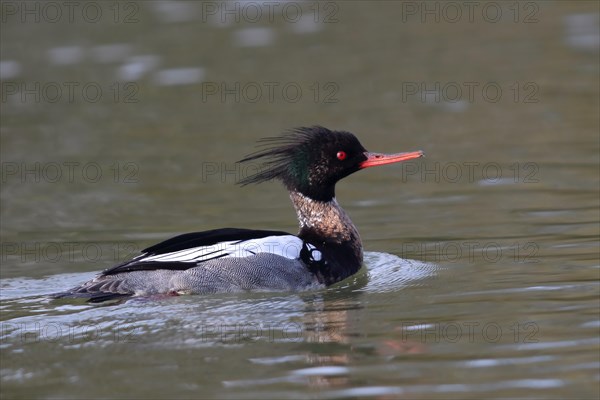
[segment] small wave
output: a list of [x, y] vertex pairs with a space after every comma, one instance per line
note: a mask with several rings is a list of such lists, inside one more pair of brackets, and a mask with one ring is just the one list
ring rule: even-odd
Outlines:
[[364, 261], [367, 267], [368, 281], [365, 287], [360, 290], [373, 293], [391, 292], [399, 290], [408, 286], [416, 286], [422, 284], [424, 279], [435, 276], [436, 272], [442, 267], [438, 265], [421, 261], [401, 258], [392, 254], [377, 252], [366, 252]]

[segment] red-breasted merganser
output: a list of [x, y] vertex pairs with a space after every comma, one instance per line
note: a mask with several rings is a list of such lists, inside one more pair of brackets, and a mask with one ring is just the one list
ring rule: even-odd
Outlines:
[[239, 162], [264, 162], [260, 171], [239, 181], [241, 185], [265, 182], [274, 179], [281, 180], [288, 190], [299, 220], [300, 228], [298, 236], [279, 231], [226, 228], [180, 235], [143, 250], [142, 254], [129, 261], [105, 270], [93, 279], [65, 292], [54, 294], [52, 298], [79, 297], [97, 302], [131, 296], [142, 296], [160, 294], [199, 294], [244, 291], [298, 291], [332, 285], [356, 273], [361, 267], [363, 259], [362, 243], [358, 231], [335, 198], [335, 184], [341, 179], [361, 169], [419, 158], [424, 154], [420, 151], [392, 154], [369, 153], [351, 132], [333, 131], [320, 126], [295, 128], [277, 137], [261, 139], [265, 148], [246, 157]]

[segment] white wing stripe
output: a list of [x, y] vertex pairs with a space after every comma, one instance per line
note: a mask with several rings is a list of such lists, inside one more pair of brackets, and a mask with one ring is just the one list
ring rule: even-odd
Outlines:
[[187, 249], [174, 252], [152, 256], [142, 259], [145, 261], [159, 261], [163, 262], [172, 261], [179, 261], [183, 262], [200, 261], [202, 257], [208, 255], [212, 258], [221, 254], [228, 254], [228, 249], [234, 242], [230, 241], [228, 242], [223, 242], [210, 246], [204, 246]]
[[[239, 258], [248, 257], [258, 253], [268, 253], [275, 254], [290, 259], [299, 259], [303, 244], [303, 241], [297, 237], [292, 235], [287, 235], [283, 236], [271, 236], [258, 239], [254, 239], [242, 241], [233, 241], [223, 242], [210, 246], [204, 246], [187, 249], [169, 253], [150, 256], [142, 256], [135, 261], [184, 262], [200, 262], [217, 257], [235, 257]], [[315, 259], [320, 259], [321, 255], [319, 251], [315, 251], [313, 246], [308, 244], [309, 250], [312, 250], [312, 254]]]

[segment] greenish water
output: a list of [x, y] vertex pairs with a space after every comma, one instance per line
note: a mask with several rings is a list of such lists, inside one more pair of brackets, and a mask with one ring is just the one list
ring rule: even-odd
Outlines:
[[[2, 186], [1, 191], [0, 392], [2, 398], [476, 398], [598, 398], [600, 377], [599, 260], [599, 12], [597, 2], [483, 2], [471, 12], [463, 3], [428, 2], [429, 14], [421, 2], [286, 2], [270, 9], [261, 2], [89, 2], [74, 8], [72, 18], [63, 4], [3, 2], [0, 28], [1, 136]], [[296, 231], [297, 222], [285, 191], [277, 184], [240, 188], [234, 183], [253, 170], [239, 168], [234, 162], [253, 150], [256, 140], [291, 127], [315, 124], [353, 131], [370, 151], [395, 152], [422, 149], [428, 157], [421, 161], [360, 172], [338, 184], [337, 198], [359, 228], [366, 251], [365, 268], [346, 282], [319, 292], [194, 296], [160, 299], [136, 299], [114, 306], [48, 301], [44, 295], [69, 287], [159, 241], [180, 233], [230, 226]]]

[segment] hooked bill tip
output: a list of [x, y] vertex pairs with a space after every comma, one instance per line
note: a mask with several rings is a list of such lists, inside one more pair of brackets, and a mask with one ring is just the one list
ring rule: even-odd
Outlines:
[[365, 155], [368, 158], [360, 164], [360, 168], [364, 168], [401, 162], [419, 158], [424, 156], [424, 152], [420, 150], [419, 151], [399, 153], [392, 154], [374, 153], [367, 152]]

